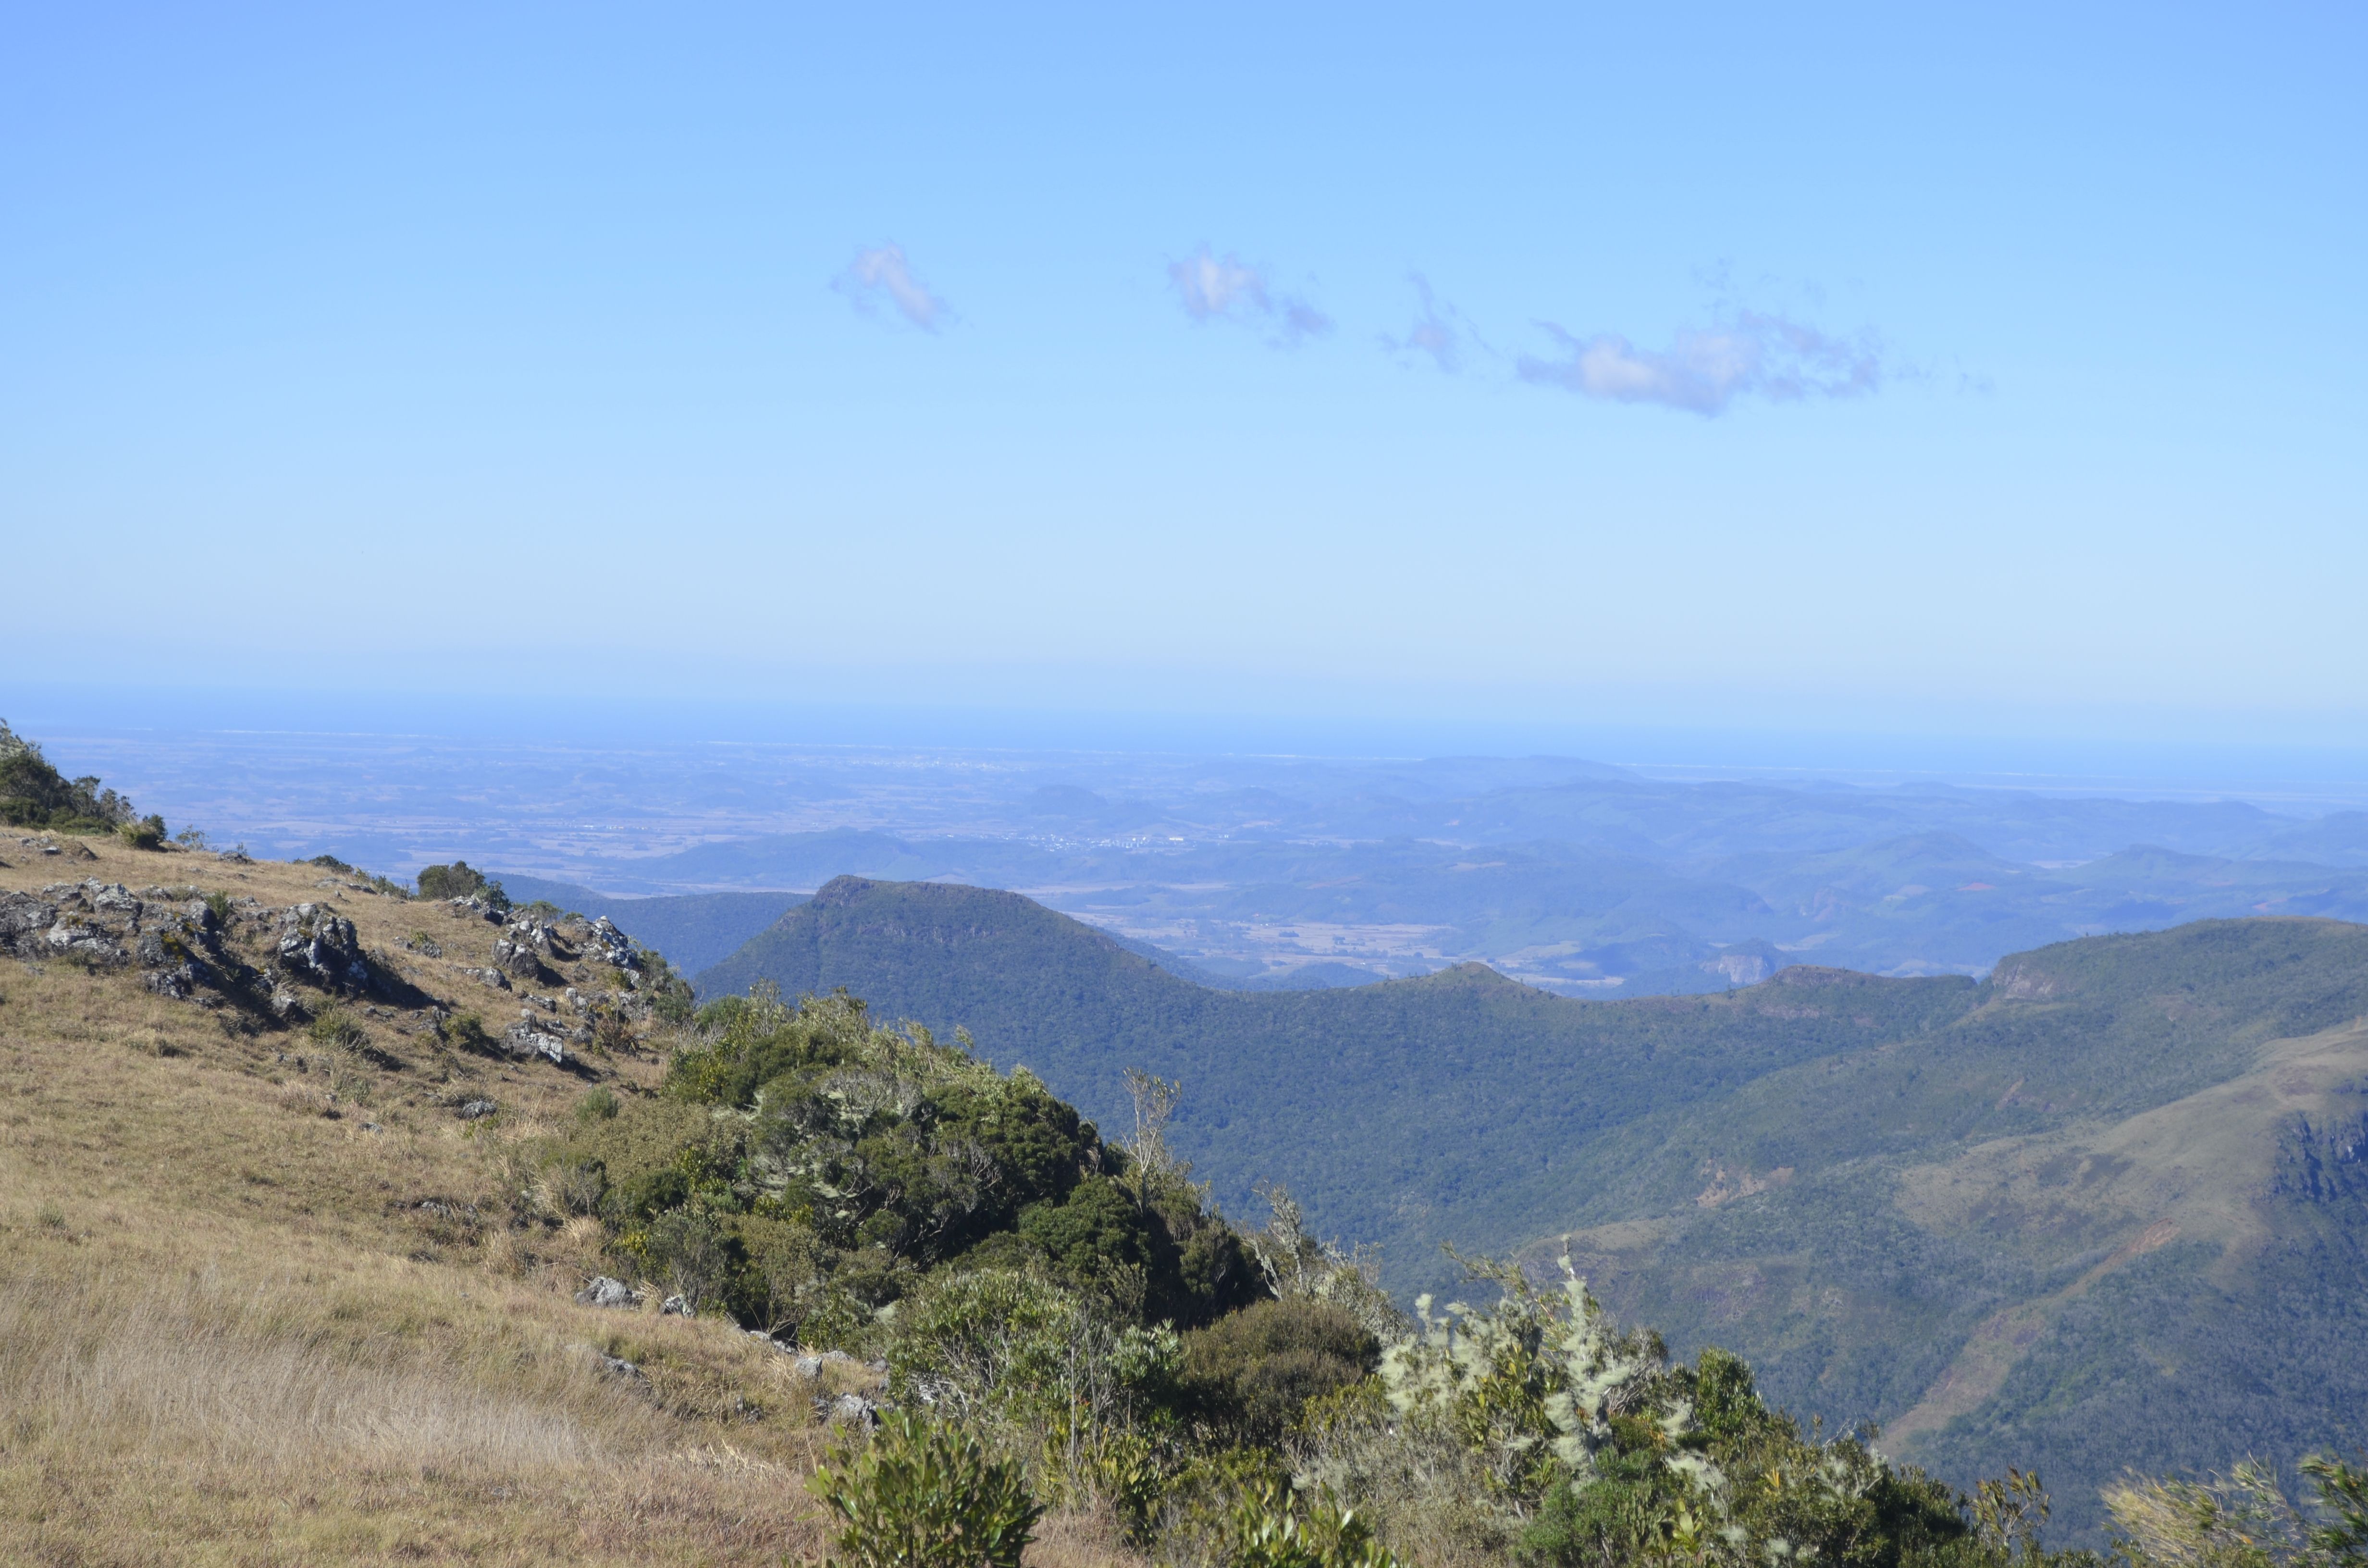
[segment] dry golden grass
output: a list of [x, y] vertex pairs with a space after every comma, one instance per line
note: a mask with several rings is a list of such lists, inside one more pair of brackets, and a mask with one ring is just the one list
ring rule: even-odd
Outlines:
[[[422, 1010], [357, 1011], [370, 1039], [363, 1051], [323, 1049], [299, 1030], [224, 1027], [228, 1014], [150, 995], [132, 972], [0, 960], [0, 1561], [47, 1564], [590, 1563], [774, 1563], [821, 1558], [827, 1541], [803, 1483], [827, 1437], [787, 1358], [724, 1323], [578, 1307], [571, 1295], [603, 1263], [599, 1228], [537, 1203], [535, 1144], [570, 1119], [587, 1085], [567, 1072], [445, 1050]], [[486, 960], [496, 927], [438, 907], [320, 886], [325, 871], [91, 842], [97, 861], [35, 855], [0, 839], [0, 891], [79, 879], [218, 890], [273, 905], [330, 901], [425, 994], [502, 1026], [521, 1004], [458, 972]], [[1121, 1556], [1107, 1520], [1050, 1519], [1036, 1560], [1047, 1568], [1092, 1568]], [[597, 1065], [616, 1093], [645, 1093], [662, 1066], [654, 1052], [622, 1052]], [[473, 1096], [498, 1100], [499, 1117], [463, 1122], [451, 1108]], [[445, 948], [441, 960], [402, 950], [402, 938], [424, 929]]]

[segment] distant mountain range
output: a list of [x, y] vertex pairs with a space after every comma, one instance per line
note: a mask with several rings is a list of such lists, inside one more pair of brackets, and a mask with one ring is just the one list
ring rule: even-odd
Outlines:
[[[1184, 1081], [1174, 1142], [1236, 1210], [1262, 1180], [1285, 1182], [1327, 1232], [1382, 1245], [1386, 1282], [1403, 1293], [1452, 1283], [1439, 1244], [1544, 1260], [1566, 1248], [1620, 1311], [1660, 1326], [1680, 1350], [1716, 1341], [1748, 1356], [1776, 1397], [1804, 1415], [1889, 1425], [1888, 1445], [1961, 1483], [2037, 1455], [2067, 1525], [2093, 1537], [2096, 1487], [2129, 1464], [2152, 1471], [2368, 1441], [2368, 927], [2319, 919], [2247, 919], [2074, 941], [2008, 957], [1988, 978], [1892, 979], [1798, 965], [1725, 995], [1589, 1002], [1548, 995], [1474, 965], [1361, 988], [1252, 994], [1210, 989], [1065, 916], [1008, 892], [840, 878], [698, 979], [705, 996], [770, 980], [790, 994], [845, 985], [885, 1016], [969, 1031], [988, 1058], [1028, 1065], [1094, 1116], [1116, 1118], [1130, 1065]], [[2202, 876], [2194, 857], [2158, 851], [2116, 858], [2154, 885]], [[1935, 838], [1914, 853], [1969, 877], [2010, 875], [1963, 844]], [[1816, 886], [1848, 886], [1843, 864]]]
[[[1626, 815], [1582, 812], [1573, 795], [1607, 808], [1615, 784], [1595, 779], [1563, 790], [1501, 791], [1486, 801], [1490, 821], [1528, 828], [1550, 825], [1625, 846], [1549, 838], [1455, 843], [1412, 836], [1325, 844], [1268, 838], [1053, 846], [1019, 840], [912, 839], [851, 829], [717, 844], [639, 864], [640, 873], [693, 882], [813, 888], [840, 873], [898, 881], [942, 881], [1019, 890], [1121, 936], [1156, 946], [1219, 984], [1316, 984], [1420, 973], [1469, 959], [1566, 995], [1696, 994], [1758, 981], [1786, 961], [1824, 961], [1890, 975], [1981, 973], [2005, 953], [2085, 934], [2162, 927], [2198, 918], [2289, 913], [2368, 921], [2368, 835], [2337, 816], [2293, 831], [2248, 806], [2155, 808], [2139, 802], [1928, 798], [1832, 802], [1804, 791], [1748, 791], [1722, 824], [1719, 793], [1702, 785], [1687, 816], [1664, 818], [1621, 796]], [[2113, 825], [2162, 827], [2189, 843], [2248, 841], [2259, 853], [2244, 858], [2146, 842], [2075, 859], [2049, 856], [2094, 844]], [[1819, 843], [1879, 818], [1950, 817], [2012, 846], [2013, 855], [1941, 825], [1869, 841]], [[2269, 858], [2288, 838], [2354, 865]], [[1793, 814], [1774, 813], [1769, 793], [1789, 799]]]
[[[1231, 986], [1311, 986], [1411, 976], [1471, 960], [1564, 995], [1607, 996], [1714, 992], [1809, 960], [1892, 975], [1981, 974], [2003, 954], [2082, 935], [2271, 912], [2368, 920], [2368, 812], [2285, 814], [2238, 800], [2126, 798], [2019, 788], [1669, 779], [1568, 756], [1400, 759], [755, 745], [595, 747], [426, 744], [416, 737], [241, 735], [176, 744], [150, 734], [117, 748], [174, 819], [297, 858], [324, 851], [390, 874], [464, 854], [472, 863], [615, 896], [813, 891], [840, 873], [1016, 890]], [[2324, 807], [2360, 800], [2349, 788], [2310, 798]]]

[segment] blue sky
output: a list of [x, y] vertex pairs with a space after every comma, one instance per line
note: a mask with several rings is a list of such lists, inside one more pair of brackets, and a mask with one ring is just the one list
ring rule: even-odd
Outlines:
[[2368, 502], [2362, 11], [2341, 7], [2007, 7], [817, 9], [18, 7], [0, 48], [0, 499], [15, 680], [896, 702], [1056, 709], [1442, 716], [2364, 744]]

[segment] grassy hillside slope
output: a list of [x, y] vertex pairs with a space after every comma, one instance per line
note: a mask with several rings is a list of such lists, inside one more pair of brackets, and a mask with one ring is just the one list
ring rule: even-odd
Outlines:
[[143, 987], [139, 964], [89, 948], [0, 960], [0, 1562], [301, 1564], [398, 1562], [741, 1563], [819, 1558], [825, 1543], [801, 1483], [822, 1440], [809, 1380], [728, 1323], [577, 1305], [572, 1295], [602, 1263], [600, 1225], [554, 1201], [534, 1151], [577, 1123], [588, 1094], [637, 1101], [665, 1069], [632, 1014], [564, 1064], [467, 1042], [463, 1014], [495, 1034], [539, 994], [613, 996], [614, 972], [558, 945], [540, 959], [546, 979], [496, 991], [479, 977], [504, 929], [466, 910], [385, 896], [317, 869], [71, 841], [59, 855], [0, 837], [0, 891], [71, 905], [69, 881], [125, 891], [142, 915], [109, 896], [105, 918], [147, 920], [222, 894], [222, 961], [264, 963], [278, 927], [261, 914], [306, 902], [349, 920], [381, 979], [347, 997], [298, 986], [306, 1024], [211, 993], [181, 1001]]
[[1549, 1260], [1566, 1246], [1624, 1316], [1657, 1324], [1681, 1350], [1716, 1342], [1747, 1356], [1782, 1402], [1837, 1422], [1882, 1421], [1902, 1449], [1961, 1483], [2040, 1455], [2073, 1529], [2097, 1529], [2096, 1488], [2123, 1468], [2226, 1464], [2246, 1445], [2289, 1460], [2313, 1444], [2368, 1442], [2368, 927], [2301, 918], [2226, 921], [2062, 944], [2010, 958], [1987, 980], [1890, 980], [1806, 967], [1720, 997], [1568, 1002], [1471, 967], [1355, 990], [1265, 994], [1212, 992], [1165, 972], [1095, 932], [1009, 893], [840, 880], [700, 980], [710, 995], [768, 977], [792, 992], [848, 984], [888, 1015], [970, 1028], [988, 1056], [1028, 1062], [1062, 1096], [1109, 1116], [1129, 1064], [1185, 1081], [1175, 1141], [1233, 1202], [1264, 1178], [1290, 1184], [1323, 1227], [1384, 1246], [1385, 1281], [1403, 1290], [1442, 1283], [1438, 1241]]

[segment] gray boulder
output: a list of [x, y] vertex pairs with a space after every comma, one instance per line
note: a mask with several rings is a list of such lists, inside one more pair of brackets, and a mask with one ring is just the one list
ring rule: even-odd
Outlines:
[[126, 920], [137, 919], [143, 910], [142, 902], [121, 884], [105, 885], [93, 880], [85, 884], [87, 898], [92, 910], [104, 917]]
[[25, 892], [0, 893], [0, 948], [30, 956], [45, 945], [45, 934], [58, 923], [59, 906]]
[[625, 1309], [638, 1306], [643, 1298], [623, 1282], [609, 1277], [601, 1276], [595, 1278], [574, 1297], [577, 1303], [605, 1309]]
[[129, 956], [123, 948], [102, 927], [67, 916], [53, 924], [42, 938], [51, 956], [77, 958], [92, 962], [111, 965], [126, 961]]
[[567, 1059], [564, 1040], [561, 1036], [545, 1032], [530, 1021], [522, 1019], [506, 1031], [501, 1040], [503, 1050], [511, 1056], [523, 1059], [540, 1056], [556, 1064], [564, 1064]]

